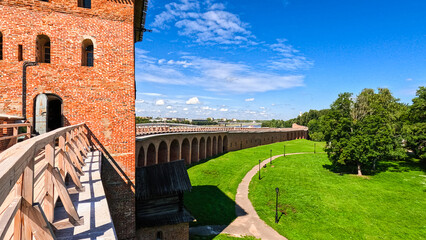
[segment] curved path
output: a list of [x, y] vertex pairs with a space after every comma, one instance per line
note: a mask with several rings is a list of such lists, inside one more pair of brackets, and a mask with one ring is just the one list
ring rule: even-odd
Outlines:
[[[257, 174], [259, 168], [258, 164], [247, 173], [241, 182], [238, 187], [235, 201], [236, 203], [236, 212], [237, 218], [221, 232], [236, 236], [253, 236], [260, 239], [265, 240], [288, 240], [275, 231], [275, 230], [260, 219], [251, 202], [248, 197], [249, 189], [249, 185], [252, 178]], [[261, 162], [261, 167], [265, 166], [270, 160], [269, 158]], [[289, 153], [285, 155], [305, 154], [308, 154], [303, 152], [304, 153]], [[272, 161], [273, 160], [284, 155], [277, 155], [272, 157]], [[309, 152], [310, 155], [313, 152]]]

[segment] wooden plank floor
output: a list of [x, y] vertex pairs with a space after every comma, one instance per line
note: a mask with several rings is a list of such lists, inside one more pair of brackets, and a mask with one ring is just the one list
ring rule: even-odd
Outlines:
[[62, 229], [54, 231], [57, 239], [63, 240], [86, 239], [98, 239], [113, 240], [117, 238], [109, 210], [102, 183], [100, 174], [101, 159], [102, 157], [100, 151], [95, 151], [88, 154], [88, 156], [85, 160], [86, 165], [83, 168], [84, 175], [79, 178], [86, 191], [80, 192], [75, 191], [75, 187], [72, 182], [67, 186], [72, 200], [80, 217], [83, 217], [83, 225], [73, 227], [67, 220], [68, 216], [60, 202], [56, 205], [55, 212], [55, 218], [54, 222]]

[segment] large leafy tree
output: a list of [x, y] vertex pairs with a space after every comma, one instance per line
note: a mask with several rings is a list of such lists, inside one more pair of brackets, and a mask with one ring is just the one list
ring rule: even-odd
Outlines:
[[408, 109], [406, 117], [406, 121], [404, 125], [404, 138], [406, 143], [406, 147], [412, 151], [416, 156], [423, 160], [426, 160], [426, 88], [422, 86], [417, 91], [416, 96], [413, 100], [412, 99], [413, 103]]
[[362, 175], [362, 169], [367, 166], [375, 166], [376, 162], [391, 157], [399, 156], [402, 154], [401, 147], [401, 139], [399, 136], [397, 123], [400, 115], [401, 104], [392, 95], [388, 89], [379, 89], [377, 94], [371, 89], [364, 89], [354, 100], [351, 93], [346, 93], [340, 94], [337, 100], [331, 106], [331, 110], [323, 120], [324, 130], [324, 136], [327, 143], [326, 150], [330, 159], [334, 165], [343, 165], [351, 167], [356, 167], [358, 175]]

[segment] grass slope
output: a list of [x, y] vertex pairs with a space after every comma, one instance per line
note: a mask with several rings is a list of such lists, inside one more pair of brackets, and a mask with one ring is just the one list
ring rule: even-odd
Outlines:
[[257, 240], [259, 239], [250, 236], [240, 237], [235, 237], [225, 234], [218, 234], [220, 235], [202, 236], [190, 236], [190, 240], [236, 240], [240, 239], [247, 240]]
[[[403, 172], [383, 172], [367, 177], [359, 177], [352, 175], [341, 175], [331, 172], [323, 167], [330, 163], [325, 154], [309, 154], [305, 155], [295, 155], [277, 159], [274, 168], [266, 167], [264, 177], [260, 182], [256, 177], [251, 180], [249, 197], [261, 219], [289, 239], [426, 239], [426, 174], [419, 167]], [[274, 223], [275, 211], [276, 186], [280, 188], [279, 209], [283, 213], [278, 224]]]
[[[222, 155], [189, 167], [188, 172], [193, 188], [191, 192], [186, 194], [184, 198], [186, 208], [190, 211], [197, 220], [196, 225], [226, 225], [232, 222], [235, 218], [235, 198], [237, 187], [247, 172], [257, 164], [259, 160], [264, 160], [270, 156], [270, 151], [272, 148], [272, 155], [283, 154], [283, 145], [286, 145], [286, 153], [303, 152], [314, 152], [314, 142], [302, 139], [300, 139], [255, 147], [227, 153]], [[324, 143], [316, 142], [316, 152], [323, 151]]]

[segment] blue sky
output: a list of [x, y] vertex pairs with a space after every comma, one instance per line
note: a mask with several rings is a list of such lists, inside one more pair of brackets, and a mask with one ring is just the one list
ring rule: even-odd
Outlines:
[[145, 28], [152, 29], [153, 33], [145, 33], [143, 42], [136, 44], [136, 78], [137, 92], [136, 111], [138, 116], [202, 118], [274, 119], [290, 119], [305, 111], [326, 108], [343, 92], [352, 92], [357, 95], [363, 88], [387, 87], [401, 102], [410, 103], [418, 87], [426, 84], [426, 1], [420, 0], [413, 1], [353, 0], [340, 1], [316, 0], [255, 0], [203, 1], [180, 0], [176, 1], [150, 0]]

